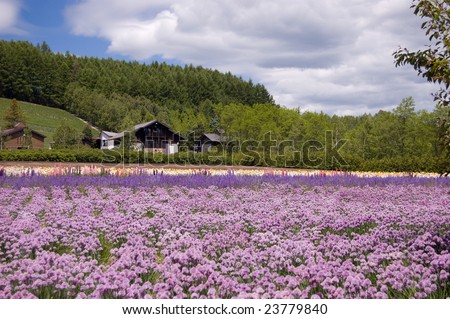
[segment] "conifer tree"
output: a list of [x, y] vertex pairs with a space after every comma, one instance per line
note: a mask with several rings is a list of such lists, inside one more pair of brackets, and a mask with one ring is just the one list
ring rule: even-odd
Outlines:
[[22, 111], [21, 110], [19, 105], [16, 99], [13, 99], [10, 106], [5, 110], [4, 119], [4, 120], [6, 124], [6, 128], [13, 128], [16, 124], [21, 122], [21, 123], [25, 124], [25, 117]]

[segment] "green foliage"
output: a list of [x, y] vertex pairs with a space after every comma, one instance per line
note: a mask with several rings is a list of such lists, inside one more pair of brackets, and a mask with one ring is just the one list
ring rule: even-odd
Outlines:
[[209, 117], [213, 115], [204, 111], [213, 104], [243, 103], [248, 104], [264, 103], [273, 104], [273, 99], [262, 85], [246, 81], [229, 73], [223, 74], [218, 71], [190, 65], [184, 67], [155, 62], [148, 65], [135, 62], [128, 62], [94, 58], [79, 57], [69, 54], [52, 53], [47, 44], [34, 46], [28, 42], [16, 41], [0, 41], [0, 96], [66, 109], [105, 130], [120, 131], [132, 124], [148, 121], [155, 117], [171, 125], [172, 117], [166, 116], [172, 112], [179, 113], [178, 121], [184, 118], [183, 113], [189, 110], [195, 115], [202, 113]]
[[24, 114], [21, 109], [16, 99], [12, 99], [11, 104], [4, 112], [4, 121], [6, 124], [5, 128], [13, 128], [16, 124], [20, 122], [24, 124], [26, 124], [26, 122]]
[[[56, 129], [61, 123], [65, 123], [81, 133], [85, 126], [84, 122], [75, 116], [63, 110], [45, 106], [20, 101], [20, 107], [27, 119], [26, 123], [29, 128], [38, 132], [46, 136], [44, 147], [48, 149], [49, 143], [53, 141], [53, 135]], [[0, 98], [0, 114], [4, 113], [6, 109], [10, 106], [12, 100], [8, 99]], [[0, 128], [5, 128], [6, 124], [2, 121], [0, 121]], [[94, 136], [98, 136], [98, 132], [94, 131]]]
[[[406, 98], [391, 112], [381, 111], [373, 115], [351, 116], [332, 116], [322, 113], [302, 113], [268, 104], [249, 106], [238, 104], [220, 105], [211, 105], [218, 121], [218, 127], [225, 127], [225, 135], [236, 142], [229, 143], [228, 147], [218, 148], [207, 154], [183, 152], [168, 156], [161, 154], [145, 154], [128, 149], [124, 155], [118, 150], [52, 150], [47, 152], [22, 150], [18, 152], [5, 151], [0, 157], [4, 160], [80, 162], [101, 163], [170, 163], [182, 165], [188, 164], [262, 166], [348, 170], [377, 171], [425, 171], [444, 172], [449, 166], [444, 157], [438, 157], [443, 152], [440, 140], [442, 133], [440, 127], [436, 125], [437, 118], [449, 111], [447, 106], [438, 105], [433, 112], [415, 111], [413, 99]], [[207, 121], [194, 125], [201, 116], [189, 112], [190, 116], [176, 124], [188, 130], [191, 124], [196, 131], [196, 137], [203, 131], [208, 131]], [[324, 151], [326, 144], [330, 147], [338, 145], [344, 140], [348, 141], [338, 150], [345, 162], [324, 160], [329, 158]], [[73, 127], [75, 123], [79, 123], [76, 130], [79, 135], [83, 127], [87, 134], [86, 124], [78, 120], [62, 128], [65, 136], [77, 136], [74, 131], [67, 133], [67, 126]], [[32, 112], [38, 105], [29, 105]], [[42, 112], [48, 117], [51, 113]], [[42, 132], [40, 128], [30, 127]], [[35, 115], [30, 120], [36, 120]]]
[[[450, 2], [447, 0], [414, 0], [412, 6], [414, 10], [414, 14], [424, 20], [421, 27], [425, 32], [430, 43], [425, 50], [410, 51], [406, 48], [399, 48], [394, 54], [396, 66], [404, 65], [408, 64], [414, 67], [418, 74], [425, 78], [430, 82], [437, 83], [443, 86], [435, 95], [435, 100], [438, 100], [442, 105], [447, 106], [450, 104], [450, 92], [448, 91], [450, 87]], [[440, 126], [442, 133], [440, 140], [447, 153], [446, 156], [450, 162], [450, 111], [440, 117], [438, 123]]]
[[[264, 158], [262, 153], [256, 151], [251, 155], [242, 153], [224, 154], [220, 156], [215, 153], [204, 153], [182, 152], [170, 155], [155, 153], [144, 154], [143, 152], [129, 151], [126, 159], [118, 151], [80, 148], [82, 149], [59, 149], [47, 150], [43, 149], [5, 150], [0, 151], [0, 161], [25, 161], [58, 162], [118, 164], [126, 163], [143, 165], [148, 164], [174, 164], [182, 166], [189, 165], [206, 165], [210, 167], [215, 167], [219, 165], [260, 166], [268, 166], [265, 162], [260, 159]], [[345, 170], [352, 171], [405, 172], [435, 172], [440, 173], [450, 169], [448, 162], [432, 157], [400, 157], [379, 159], [363, 160], [359, 157], [345, 156], [348, 166], [344, 167], [339, 165], [329, 166], [325, 161], [311, 161], [301, 156], [295, 156], [291, 154], [286, 158], [276, 158], [272, 166], [283, 168], [288, 167], [292, 168]], [[324, 157], [318, 153], [318, 157]]]
[[54, 143], [52, 147], [56, 149], [73, 148], [80, 145], [81, 139], [80, 140], [80, 135], [75, 129], [68, 125], [64, 123], [63, 122], [56, 130], [53, 139], [54, 139]]
[[251, 106], [247, 105], [233, 103], [226, 105], [216, 105], [215, 110], [220, 119], [220, 127], [224, 129], [226, 134], [230, 139], [243, 141], [252, 139], [255, 140], [261, 140], [270, 132], [271, 138], [278, 140], [291, 139], [291, 140], [299, 138], [296, 131], [302, 125], [301, 121], [301, 117], [297, 112], [271, 104], [255, 104]]
[[[450, 3], [446, 0], [414, 0], [412, 6], [415, 14], [425, 21], [421, 25], [431, 43], [427, 49], [412, 52], [405, 48], [398, 49], [394, 54], [395, 61], [397, 66], [407, 64], [412, 65], [419, 74], [431, 82], [443, 84], [447, 90], [450, 85], [450, 41], [449, 37], [450, 23]], [[444, 88], [437, 94], [436, 98], [448, 104], [448, 94]]]
[[[52, 53], [47, 44], [35, 46], [26, 42], [0, 41], [0, 96], [38, 103], [67, 110], [70, 114], [62, 110], [21, 102], [29, 127], [47, 136], [46, 143], [54, 140], [57, 147], [63, 148], [79, 144], [79, 138], [90, 139], [89, 130], [86, 124], [75, 118], [74, 114], [105, 130], [114, 131], [129, 130], [133, 125], [156, 119], [167, 124], [176, 131], [189, 138], [186, 144], [193, 147], [202, 133], [223, 129], [228, 140], [236, 142], [209, 154], [181, 153], [169, 156], [158, 154], [146, 155], [131, 150], [122, 156], [115, 151], [99, 153], [94, 152], [53, 150], [49, 153], [8, 153], [7, 157], [22, 160], [28, 157], [44, 160], [87, 162], [169, 163], [263, 165], [286, 167], [373, 170], [432, 170], [448, 166], [444, 161], [450, 141], [449, 108], [442, 103], [432, 112], [416, 111], [412, 98], [403, 99], [395, 110], [357, 116], [331, 116], [324, 113], [302, 112], [275, 105], [273, 99], [263, 86], [226, 73], [190, 65], [183, 67], [158, 63], [144, 64]], [[324, 150], [324, 146], [337, 148], [348, 166], [338, 161], [322, 161], [331, 155]], [[398, 65], [413, 62], [414, 55], [400, 50], [396, 53]], [[447, 76], [443, 67], [432, 69], [434, 75], [439, 70], [445, 75], [440, 78], [431, 76], [431, 80], [445, 84]], [[416, 62], [425, 64], [417, 66], [425, 72], [429, 62], [424, 61], [425, 53]], [[5, 109], [11, 100], [0, 99], [0, 110]], [[442, 1], [430, 1], [437, 6]], [[240, 151], [235, 148], [240, 145], [245, 147]], [[430, 31], [436, 41], [438, 36]], [[435, 26], [425, 24], [429, 29]]]
[[103, 233], [97, 236], [97, 237], [100, 243], [101, 247], [98, 252], [97, 255], [98, 264], [103, 265], [108, 263], [112, 255], [110, 251], [115, 247], [114, 242], [110, 241]]
[[78, 149], [35, 149], [13, 150], [6, 150], [0, 151], [0, 161], [27, 161], [50, 162], [62, 162], [85, 163], [120, 163], [121, 157], [116, 155], [118, 154], [113, 151], [85, 148]]
[[92, 130], [90, 126], [90, 125], [87, 124], [84, 128], [82, 132], [82, 140], [90, 141], [93, 137]]

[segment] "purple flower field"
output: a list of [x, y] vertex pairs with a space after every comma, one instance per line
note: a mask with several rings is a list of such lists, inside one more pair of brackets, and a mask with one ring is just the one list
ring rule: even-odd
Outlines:
[[132, 176], [128, 177], [74, 176], [46, 177], [38, 176], [16, 177], [0, 176], [0, 298], [450, 298], [450, 179], [325, 177], [263, 177], [228, 176], [200, 176]]

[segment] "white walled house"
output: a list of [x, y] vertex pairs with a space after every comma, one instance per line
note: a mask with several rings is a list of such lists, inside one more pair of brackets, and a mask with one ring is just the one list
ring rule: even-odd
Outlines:
[[103, 149], [113, 149], [117, 144], [116, 140], [113, 138], [119, 134], [119, 133], [104, 131], [102, 131], [100, 135], [100, 148]]
[[167, 155], [178, 153], [178, 144], [167, 144], [166, 147], [166, 154], [169, 154]]

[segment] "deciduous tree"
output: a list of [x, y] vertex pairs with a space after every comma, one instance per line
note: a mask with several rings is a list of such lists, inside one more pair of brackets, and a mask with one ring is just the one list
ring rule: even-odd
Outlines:
[[[440, 90], [435, 95], [435, 100], [444, 105], [450, 105], [450, 1], [446, 0], [414, 0], [411, 7], [414, 9], [414, 14], [424, 20], [421, 27], [425, 32], [430, 43], [425, 50], [411, 51], [406, 48], [401, 48], [394, 52], [395, 64], [398, 66], [408, 64], [413, 66], [416, 71], [430, 82], [441, 84]], [[450, 112], [438, 119], [438, 123], [443, 130], [442, 141], [447, 150], [448, 159], [450, 156]]]
[[57, 149], [66, 148], [73, 148], [80, 144], [80, 135], [75, 129], [64, 123], [63, 123], [56, 129], [53, 137], [54, 141], [53, 147]]

